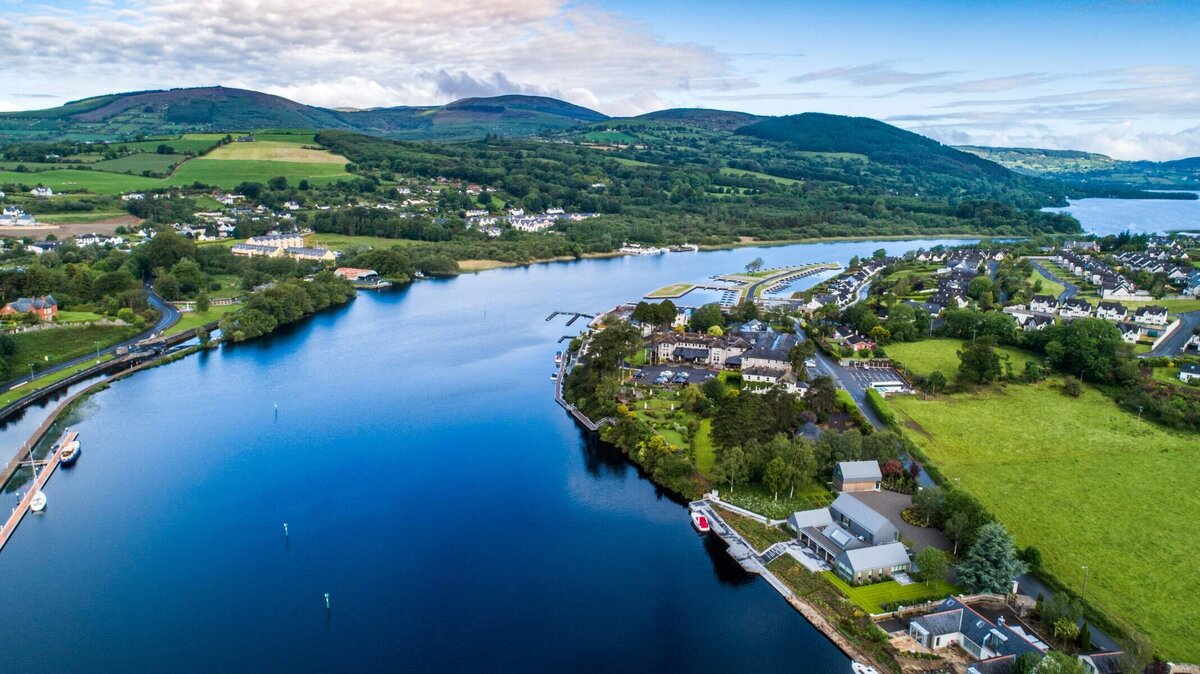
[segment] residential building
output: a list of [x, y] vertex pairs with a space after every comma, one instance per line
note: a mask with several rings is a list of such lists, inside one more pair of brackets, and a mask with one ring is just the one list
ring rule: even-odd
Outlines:
[[38, 186], [29, 191], [31, 195], [37, 198], [46, 198], [54, 195], [51, 188], [43, 186]]
[[1124, 321], [1128, 314], [1127, 310], [1123, 305], [1118, 302], [1106, 301], [1099, 302], [1096, 312], [1096, 317], [1114, 321]]
[[953, 596], [943, 601], [935, 611], [912, 619], [908, 627], [908, 634], [922, 646], [936, 651], [953, 646], [957, 646], [982, 662], [1002, 656], [1018, 656], [1024, 653], [1044, 654], [1049, 648], [1034, 633], [1019, 625], [1010, 625], [1001, 617], [995, 624]]
[[1134, 316], [1134, 320], [1140, 323], [1151, 325], [1166, 325], [1168, 321], [1168, 312], [1166, 308], [1159, 306], [1145, 306], [1137, 309]]
[[282, 254], [283, 248], [270, 245], [260, 245], [248, 243], [239, 243], [231, 246], [231, 254], [252, 257], [256, 256], [277, 257]]
[[305, 246], [304, 237], [298, 234], [274, 234], [276, 235], [257, 236], [253, 236], [247, 239], [246, 243], [253, 245], [273, 246], [279, 248], [300, 248]]
[[840, 462], [835, 466], [833, 474], [833, 483], [836, 490], [842, 492], [877, 491], [881, 490], [882, 476], [878, 461], [871, 460], [869, 461], [852, 461]]
[[17, 314], [33, 314], [41, 321], [52, 321], [58, 317], [58, 306], [56, 300], [49, 295], [32, 298], [23, 297], [7, 304], [0, 308], [0, 316], [9, 316]]
[[1111, 651], [1078, 656], [1079, 661], [1090, 674], [1125, 674], [1125, 662], [1124, 653], [1119, 651]]
[[324, 261], [336, 261], [336, 253], [328, 249], [305, 247], [289, 247], [284, 249], [284, 255], [297, 260]]
[[1056, 313], [1058, 309], [1058, 301], [1054, 296], [1040, 294], [1032, 296], [1029, 307], [1030, 311], [1045, 313]]
[[1136, 344], [1140, 337], [1141, 331], [1140, 327], [1134, 324], [1123, 322], [1116, 325], [1121, 333], [1122, 340], [1126, 343], [1131, 344]]
[[654, 344], [654, 351], [658, 362], [689, 362], [719, 368], [725, 367], [729, 359], [740, 356], [750, 348], [750, 344], [742, 337], [734, 335], [714, 336], [695, 333], [671, 333], [658, 336]]
[[1183, 363], [1179, 365], [1179, 378], [1181, 381], [1189, 383], [1196, 380], [1200, 380], [1200, 365], [1189, 363]]
[[57, 240], [49, 240], [47, 241], [35, 242], [28, 245], [26, 248], [30, 251], [37, 255], [40, 255], [49, 252], [58, 250], [62, 246], [62, 242]]
[[125, 242], [122, 236], [109, 236], [98, 233], [87, 233], [75, 237], [76, 245], [81, 247], [91, 245], [103, 246], [108, 245], [119, 246]]
[[795, 532], [800, 543], [814, 552], [821, 559], [832, 565], [838, 575], [855, 584], [881, 581], [911, 570], [911, 562], [907, 548], [899, 540], [898, 530], [889, 520], [848, 493], [841, 493], [829, 507], [793, 513], [788, 519], [788, 524]]
[[1078, 298], [1069, 298], [1062, 303], [1059, 311], [1059, 315], [1065, 317], [1087, 317], [1091, 315], [1092, 311], [1092, 305], [1086, 300]]

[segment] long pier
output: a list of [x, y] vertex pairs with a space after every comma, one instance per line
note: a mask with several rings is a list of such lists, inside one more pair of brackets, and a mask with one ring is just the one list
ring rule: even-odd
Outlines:
[[[43, 468], [28, 488], [8, 519], [0, 530], [0, 549], [1, 551], [11, 536], [30, 509], [34, 497], [43, 488], [60, 464], [63, 450], [72, 441], [77, 438], [78, 433], [72, 431], [65, 434], [52, 453], [42, 464]], [[28, 443], [29, 449], [30, 464], [35, 470], [38, 464], [33, 455], [33, 450], [36, 445], [36, 441], [32, 440]], [[34, 437], [39, 441], [44, 432]]]
[[575, 406], [566, 401], [563, 395], [563, 383], [567, 370], [569, 355], [563, 357], [555, 383], [555, 399], [557, 403], [570, 413], [577, 423], [592, 432], [597, 432], [601, 427], [614, 423], [612, 417], [607, 417], [595, 423], [585, 414]]
[[581, 312], [564, 311], [558, 310], [549, 314], [545, 320], [548, 322], [560, 315], [571, 316], [572, 318], [568, 320], [567, 325], [568, 327], [581, 317], [590, 319], [595, 318], [595, 315]]

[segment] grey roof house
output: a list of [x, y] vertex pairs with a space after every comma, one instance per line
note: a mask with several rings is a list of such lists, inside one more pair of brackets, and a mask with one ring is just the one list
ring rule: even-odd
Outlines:
[[899, 542], [899, 532], [889, 520], [849, 494], [843, 493], [828, 507], [793, 513], [788, 519], [788, 524], [795, 531], [800, 542], [833, 567], [840, 576], [853, 583], [865, 583], [881, 581], [912, 569], [907, 547]]
[[836, 490], [840, 492], [877, 491], [881, 488], [882, 476], [878, 461], [870, 461], [853, 461], [839, 462], [835, 467], [833, 474], [833, 482]]
[[[1037, 636], [1023, 627], [1007, 624], [1002, 616], [995, 624], [955, 597], [948, 597], [934, 612], [914, 618], [909, 623], [908, 634], [922, 646], [936, 650], [955, 645], [984, 663], [1001, 656], [1017, 656], [1028, 652], [1043, 654], [1049, 649]], [[979, 669], [980, 674], [984, 674], [984, 669]]]

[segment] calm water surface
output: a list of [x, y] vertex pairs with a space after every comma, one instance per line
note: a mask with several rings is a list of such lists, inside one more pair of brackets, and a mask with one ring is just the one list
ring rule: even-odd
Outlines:
[[1083, 199], [1072, 201], [1068, 207], [1043, 209], [1052, 212], [1068, 212], [1079, 220], [1085, 232], [1097, 234], [1103, 236], [1126, 231], [1151, 234], [1182, 230], [1200, 230], [1200, 200], [1159, 200]]
[[[717, 543], [694, 535], [684, 507], [661, 495], [618, 455], [590, 445], [553, 400], [550, 380], [557, 338], [582, 328], [543, 320], [552, 309], [601, 310], [670, 282], [736, 270], [759, 255], [770, 265], [849, 259], [885, 246], [892, 253], [957, 240], [821, 244], [540, 265], [428, 282], [387, 293], [361, 293], [357, 300], [268, 339], [195, 356], [122, 380], [89, 401], [76, 424], [85, 448], [78, 464], [50, 480], [46, 513], [28, 518], [0, 556], [0, 663], [11, 672], [259, 671], [628, 671], [849, 672], [846, 658], [762, 581], [742, 573]], [[0, 445], [17, 445], [29, 431], [26, 420], [0, 433]]]

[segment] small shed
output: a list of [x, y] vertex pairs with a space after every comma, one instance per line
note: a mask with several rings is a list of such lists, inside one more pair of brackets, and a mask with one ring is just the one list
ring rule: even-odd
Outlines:
[[878, 491], [881, 489], [882, 475], [880, 467], [877, 461], [857, 461], [839, 462], [834, 470], [833, 479], [835, 489], [840, 492]]

